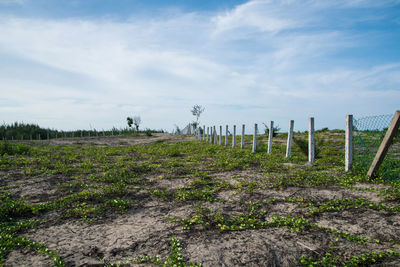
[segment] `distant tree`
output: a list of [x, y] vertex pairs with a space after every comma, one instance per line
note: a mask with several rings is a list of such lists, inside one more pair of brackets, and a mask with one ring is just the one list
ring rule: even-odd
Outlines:
[[192, 115], [196, 117], [196, 121], [191, 124], [194, 126], [194, 129], [195, 127], [196, 129], [199, 124], [199, 118], [204, 111], [206, 109], [200, 105], [194, 105], [191, 111]]
[[139, 131], [139, 126], [141, 123], [141, 117], [139, 116], [134, 116], [133, 119], [133, 124], [135, 125], [136, 129], [136, 131]]
[[131, 129], [133, 122], [133, 118], [131, 117], [127, 117], [127, 121], [128, 127], [130, 127]]

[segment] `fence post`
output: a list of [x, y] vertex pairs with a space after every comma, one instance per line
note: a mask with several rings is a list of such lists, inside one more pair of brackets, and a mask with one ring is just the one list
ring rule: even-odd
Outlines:
[[234, 148], [236, 145], [236, 125], [233, 125], [233, 129], [232, 142], [232, 147]]
[[220, 126], [219, 140], [219, 145], [222, 145], [222, 126]]
[[379, 167], [383, 161], [393, 140], [397, 133], [398, 129], [400, 125], [400, 110], [397, 110], [394, 115], [387, 131], [383, 140], [380, 145], [378, 150], [372, 163], [367, 173], [368, 177], [373, 177], [373, 176], [379, 168]]
[[269, 137], [268, 142], [268, 152], [267, 152], [268, 154], [271, 153], [272, 149], [272, 145], [273, 133], [273, 126], [274, 122], [272, 121], [270, 121]]
[[311, 117], [309, 119], [309, 138], [308, 142], [309, 162], [314, 163], [315, 161], [315, 147], [314, 130], [314, 119], [315, 118]]
[[217, 144], [217, 135], [216, 126], [213, 126], [213, 144]]
[[294, 120], [290, 120], [289, 127], [287, 142], [286, 154], [286, 158], [289, 158], [290, 156], [292, 143], [293, 137]]
[[207, 143], [209, 140], [209, 127], [207, 127], [206, 140]]
[[351, 171], [352, 166], [353, 152], [353, 115], [346, 115], [346, 124], [345, 143], [345, 171], [347, 172]]
[[205, 141], [205, 128], [206, 130], [205, 125], [203, 125], [203, 131], [202, 136], [202, 140]]
[[241, 149], [244, 149], [244, 144], [245, 130], [245, 124], [243, 124], [242, 127], [241, 142]]
[[253, 142], [253, 144], [252, 153], [256, 153], [257, 147], [257, 124], [255, 124], [254, 127]]
[[39, 133], [38, 136], [38, 140], [41, 140], [41, 137]]
[[88, 135], [89, 138], [91, 135], [89, 130]]
[[30, 139], [32, 142], [32, 134], [30, 134]]
[[49, 140], [50, 139], [49, 132], [47, 132], [47, 140]]
[[225, 141], [225, 146], [228, 146], [228, 125], [226, 125]]

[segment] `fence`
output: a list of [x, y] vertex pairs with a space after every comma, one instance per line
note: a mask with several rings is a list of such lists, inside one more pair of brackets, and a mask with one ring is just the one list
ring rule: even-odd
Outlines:
[[[346, 115], [345, 148], [345, 171], [351, 171], [365, 175], [368, 174], [369, 176], [376, 175], [388, 179], [394, 179], [398, 180], [400, 177], [400, 135], [397, 131], [400, 123], [400, 111], [397, 111], [395, 115], [387, 115], [373, 116], [356, 119], [351, 115]], [[199, 139], [210, 143], [222, 145], [222, 126], [219, 127], [219, 135], [215, 126], [205, 126], [195, 129], [195, 133]], [[314, 118], [309, 118], [308, 137], [308, 162], [315, 162], [315, 139]], [[288, 135], [286, 146], [286, 158], [290, 157], [293, 139], [294, 121], [290, 119]], [[271, 121], [269, 127], [268, 144], [267, 153], [271, 153], [272, 149], [273, 133], [272, 128], [275, 122]], [[258, 126], [256, 123], [254, 127], [252, 147], [252, 152], [256, 154], [257, 148], [257, 140]], [[236, 147], [236, 125], [233, 125], [232, 136], [232, 147]], [[244, 148], [245, 125], [243, 123], [241, 135], [241, 143], [240, 148]], [[225, 146], [228, 146], [229, 127], [226, 124], [225, 131]], [[392, 133], [388, 134], [388, 129]], [[397, 120], [397, 124], [393, 123]], [[385, 148], [385, 141], [387, 147]]]
[[[397, 130], [399, 122], [396, 118], [400, 113], [398, 110], [393, 117], [393, 114], [385, 115], [371, 116], [355, 119], [352, 120], [353, 132], [353, 158], [352, 170], [357, 173], [371, 175], [382, 177], [389, 180], [398, 180], [400, 177], [400, 136]], [[388, 130], [392, 124], [394, 128], [391, 132], [393, 132], [390, 142], [384, 142], [385, 138], [389, 138]]]
[[[223, 127], [219, 125], [219, 132], [218, 134], [216, 126], [204, 126], [193, 129], [193, 134], [195, 134], [199, 140], [203, 140], [209, 143], [223, 145], [223, 130], [222, 132]], [[315, 162], [315, 156], [314, 117], [309, 118], [308, 143], [308, 162]], [[290, 157], [293, 139], [294, 125], [294, 121], [290, 119], [289, 124], [289, 128], [286, 149], [286, 157], [289, 158]], [[229, 130], [229, 126], [227, 124], [225, 127], [225, 140], [224, 145], [227, 146], [229, 145], [229, 140], [228, 136], [231, 134], [232, 135], [232, 142], [231, 140], [232, 147], [236, 147], [236, 125], [233, 125], [232, 130], [232, 134]], [[274, 122], [270, 120], [269, 129], [267, 153], [271, 153], [272, 151], [273, 136]], [[257, 145], [258, 125], [254, 124], [253, 138], [252, 145], [252, 152], [255, 153], [257, 152]], [[241, 141], [240, 148], [243, 149], [244, 148], [245, 126], [243, 123], [241, 134]]]

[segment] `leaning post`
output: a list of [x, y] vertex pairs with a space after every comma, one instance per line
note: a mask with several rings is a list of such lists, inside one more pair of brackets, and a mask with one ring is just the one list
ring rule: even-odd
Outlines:
[[286, 154], [286, 158], [289, 158], [291, 153], [291, 149], [293, 137], [294, 120], [290, 120], [288, 134], [287, 143]]
[[393, 140], [397, 133], [400, 125], [400, 110], [397, 110], [394, 115], [387, 131], [383, 140], [380, 145], [380, 146], [370, 167], [367, 173], [368, 177], [372, 177], [375, 175], [383, 161]]
[[309, 138], [308, 150], [308, 154], [309, 162], [314, 163], [315, 161], [315, 147], [314, 130], [314, 119], [315, 118], [311, 117], [309, 119], [309, 133], [308, 140]]
[[345, 171], [347, 172], [351, 171], [352, 166], [353, 152], [353, 115], [346, 115], [346, 124], [345, 143]]

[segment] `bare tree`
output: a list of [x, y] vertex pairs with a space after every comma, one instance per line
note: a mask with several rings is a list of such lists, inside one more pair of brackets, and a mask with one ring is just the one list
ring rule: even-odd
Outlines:
[[136, 129], [136, 131], [139, 131], [139, 126], [141, 123], [141, 117], [139, 116], [134, 116], [133, 119], [133, 124], [135, 125]]
[[194, 126], [194, 129], [195, 127], [196, 129], [199, 124], [199, 119], [200, 115], [204, 112], [205, 108], [200, 105], [194, 105], [191, 111], [194, 116], [196, 117], [196, 121], [191, 124]]

